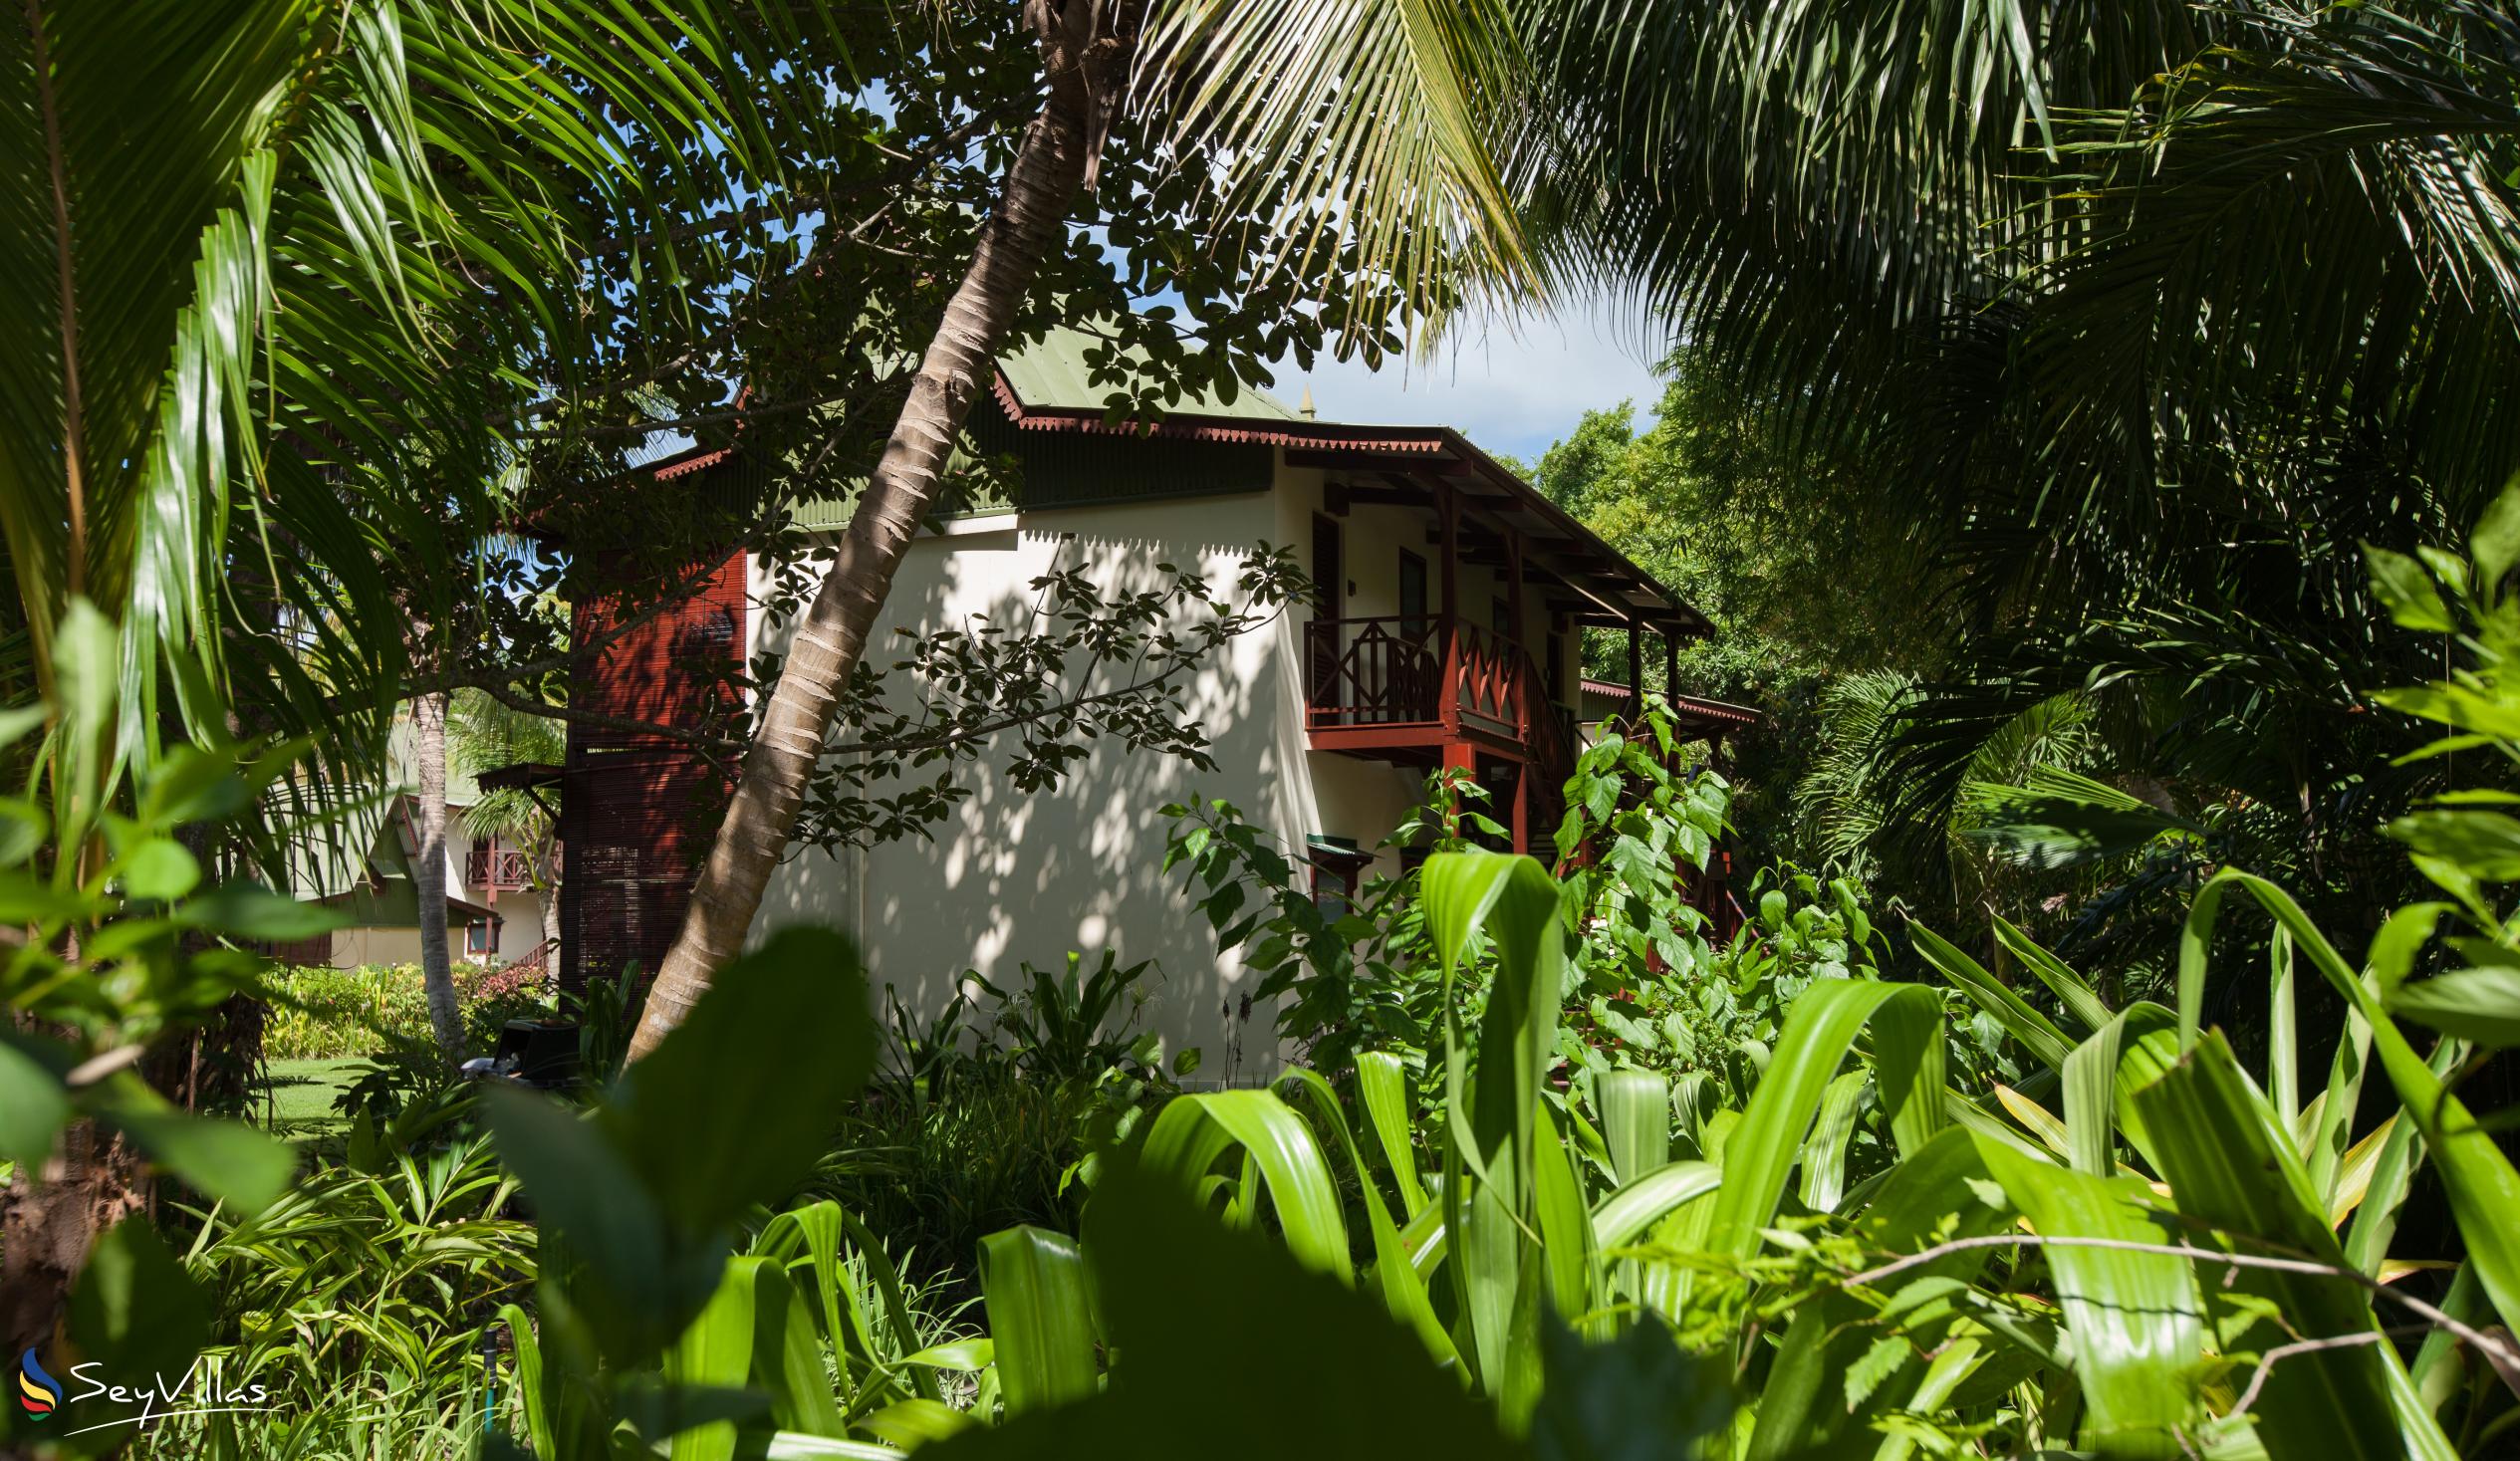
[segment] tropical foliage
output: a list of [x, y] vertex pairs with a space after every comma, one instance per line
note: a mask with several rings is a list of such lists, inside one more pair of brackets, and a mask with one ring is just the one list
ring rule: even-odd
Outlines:
[[[2520, 286], [2520, 31], [2477, 2], [1576, 6], [1544, 0], [854, 6], [583, 0], [312, 0], [29, 5], [0, 35], [11, 172], [8, 431], [0, 442], [0, 1336], [21, 1357], [0, 1443], [83, 1455], [1064, 1456], [1156, 1440], [1222, 1454], [2363, 1456], [2494, 1456], [2520, 1431], [2520, 1182], [2504, 1143], [2519, 1001], [2519, 498], [2510, 392]], [[1059, 324], [1088, 330], [1117, 413], [1260, 384], [1274, 357], [1398, 350], [1470, 300], [1618, 287], [1684, 347], [1652, 429], [1598, 415], [1536, 469], [1558, 500], [1715, 609], [1734, 640], [1689, 662], [1700, 689], [1773, 691], [1785, 756], [1714, 774], [1650, 710], [1583, 752], [1547, 863], [1509, 855], [1472, 780], [1438, 775], [1395, 840], [1406, 873], [1327, 897], [1226, 804], [1175, 807], [1167, 862], [1304, 1061], [1265, 1089], [1190, 1089], [1245, 1054], [1168, 1052], [1134, 1026], [1143, 967], [1075, 962], [880, 1030], [856, 950], [827, 930], [747, 942], [763, 882], [789, 845], [914, 834], [983, 738], [1012, 731], [1039, 786], [1100, 735], [1200, 760], [1166, 686], [1265, 619], [1182, 585], [1121, 599], [1054, 572], [1039, 632], [915, 637], [929, 705], [886, 722], [861, 694], [883, 589], [920, 522], [989, 475], [960, 432], [982, 362]], [[848, 520], [834, 574], [770, 585], [801, 645], [732, 675], [754, 700], [697, 744], [747, 781], [658, 1001], [600, 982], [582, 1007], [584, 1083], [557, 1095], [454, 1086], [440, 1063], [390, 1056], [419, 1011], [369, 974], [272, 975], [263, 951], [330, 925], [288, 896], [292, 850], [348, 826], [398, 701], [449, 696], [510, 756], [569, 715], [570, 603], [657, 612], [698, 547], [789, 548], [802, 502]], [[350, 1017], [387, 1047], [322, 1123], [258, 1131], [210, 1068], [332, 1043]], [[251, 1402], [78, 1433], [49, 1423], [45, 1365], [245, 1386]], [[678, 440], [744, 450], [726, 493], [630, 496], [634, 467]], [[1698, 900], [1714, 848], [1746, 831], [1761, 853], [1729, 939]], [[1108, 706], [1064, 675], [1129, 660], [1160, 674]], [[1271, 610], [1303, 586], [1265, 551], [1248, 585]], [[651, 563], [601, 529], [652, 525]]]

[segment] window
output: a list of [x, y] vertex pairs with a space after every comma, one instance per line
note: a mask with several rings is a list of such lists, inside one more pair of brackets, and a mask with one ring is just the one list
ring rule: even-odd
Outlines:
[[1312, 868], [1310, 889], [1315, 907], [1327, 919], [1335, 920], [1344, 916], [1353, 904], [1356, 890], [1354, 875], [1328, 866], [1317, 864]]
[[1427, 614], [1427, 565], [1424, 558], [1403, 548], [1398, 554], [1397, 580], [1399, 612], [1403, 622], [1403, 633], [1412, 635], [1423, 627]]
[[1373, 863], [1373, 854], [1357, 848], [1352, 839], [1316, 837], [1308, 839], [1308, 859], [1311, 864], [1309, 886], [1315, 906], [1326, 918], [1335, 919], [1345, 916], [1354, 905], [1362, 872]]
[[677, 657], [696, 657], [723, 654], [731, 651], [736, 635], [736, 625], [733, 611], [723, 606], [701, 606], [688, 613], [677, 631], [675, 650]]
[[1346, 597], [1342, 527], [1336, 520], [1317, 513], [1313, 519], [1313, 573], [1319, 609], [1323, 616], [1335, 618], [1343, 615]]
[[496, 950], [499, 918], [475, 918], [466, 924], [466, 953], [471, 956], [482, 957], [492, 954]]
[[1554, 629], [1547, 635], [1545, 654], [1546, 695], [1553, 701], [1564, 701], [1568, 699], [1564, 675], [1564, 633]]
[[1491, 627], [1498, 638], [1511, 640], [1516, 637], [1511, 624], [1507, 601], [1501, 598], [1492, 600], [1491, 614]]

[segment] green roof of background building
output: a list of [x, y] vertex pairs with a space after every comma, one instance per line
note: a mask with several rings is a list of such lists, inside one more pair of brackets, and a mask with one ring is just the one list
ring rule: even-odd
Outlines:
[[[1019, 401], [1027, 408], [1072, 411], [1104, 411], [1115, 387], [1093, 381], [1087, 355], [1102, 343], [1097, 337], [1073, 328], [1059, 327], [1034, 346], [999, 357], [998, 365]], [[1278, 421], [1303, 420], [1297, 412], [1262, 389], [1245, 385], [1230, 404], [1207, 392], [1185, 392], [1177, 403], [1166, 405], [1165, 412]], [[1122, 356], [1134, 373], [1141, 371], [1147, 360], [1143, 351], [1129, 349]]]

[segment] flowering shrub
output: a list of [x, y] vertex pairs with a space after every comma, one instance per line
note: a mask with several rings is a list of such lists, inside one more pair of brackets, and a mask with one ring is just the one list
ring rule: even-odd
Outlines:
[[[399, 1043], [432, 1041], [421, 970], [416, 964], [390, 965], [374, 964], [345, 969], [313, 965], [273, 971], [270, 988], [293, 1003], [274, 1002], [265, 1031], [264, 1050], [268, 1060], [335, 1059], [378, 1054]], [[523, 964], [486, 968], [462, 963], [453, 970], [471, 1046], [486, 1052], [507, 1019], [550, 1012], [551, 1006], [542, 993], [543, 971]]]

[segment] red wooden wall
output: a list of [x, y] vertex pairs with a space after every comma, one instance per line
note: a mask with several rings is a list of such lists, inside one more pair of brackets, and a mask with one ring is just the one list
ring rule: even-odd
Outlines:
[[[571, 722], [560, 820], [567, 869], [561, 885], [562, 987], [578, 991], [590, 977], [615, 977], [632, 962], [651, 976], [680, 928], [693, 880], [732, 786], [720, 772], [671, 737]], [[648, 724], [693, 728], [739, 709], [726, 680], [742, 670], [748, 611], [746, 560], [739, 552], [719, 563], [692, 597], [662, 611], [590, 656], [571, 690], [576, 707]], [[609, 596], [577, 606], [572, 630], [581, 648], [594, 644], [639, 607]]]

